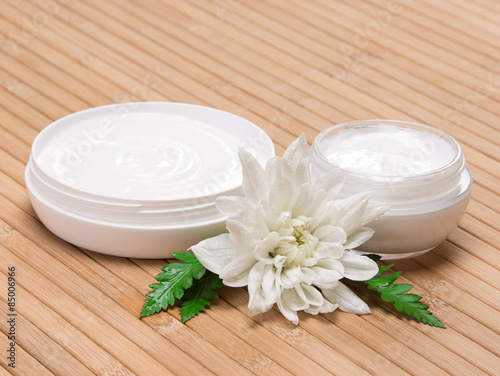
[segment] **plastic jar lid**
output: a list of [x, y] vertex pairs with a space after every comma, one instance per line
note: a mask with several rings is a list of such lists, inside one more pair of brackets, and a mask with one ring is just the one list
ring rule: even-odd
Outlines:
[[[59, 119], [44, 129], [35, 139], [26, 172], [26, 183], [37, 214], [50, 230], [69, 242], [95, 251], [131, 257], [149, 257], [146, 243], [142, 250], [124, 252], [115, 251], [73, 241], [71, 233], [85, 231], [85, 227], [69, 229], [61, 222], [66, 217], [74, 217], [84, 222], [102, 223], [113, 227], [190, 228], [193, 234], [191, 244], [185, 244], [186, 248], [199, 242], [194, 226], [211, 222], [222, 222], [226, 219], [216, 210], [214, 202], [218, 196], [241, 194], [242, 175], [237, 151], [241, 146], [253, 153], [263, 165], [274, 155], [274, 144], [264, 131], [252, 123], [235, 115], [215, 109], [189, 104], [158, 102], [138, 102], [109, 105], [85, 110]], [[171, 251], [179, 251], [164, 244], [163, 258]], [[54, 222], [54, 211], [61, 217]]]

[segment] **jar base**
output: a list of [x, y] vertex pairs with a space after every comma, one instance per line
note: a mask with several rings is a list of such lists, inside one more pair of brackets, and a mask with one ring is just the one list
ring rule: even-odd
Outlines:
[[360, 255], [374, 254], [380, 256], [381, 256], [381, 260], [394, 260], [411, 258], [422, 255], [430, 251], [436, 247], [433, 247], [428, 249], [420, 251], [413, 252], [407, 253], [402, 253], [398, 254], [394, 253], [390, 253], [370, 252], [366, 252], [358, 250], [350, 250], [354, 253]]

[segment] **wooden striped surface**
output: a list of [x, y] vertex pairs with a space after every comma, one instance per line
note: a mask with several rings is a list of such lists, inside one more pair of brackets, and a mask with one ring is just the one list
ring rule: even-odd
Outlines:
[[[500, 3], [495, 0], [343, 0], [104, 0], [0, 0], [0, 191], [1, 327], [0, 375], [107, 375], [500, 375], [499, 267], [500, 263]], [[247, 317], [247, 291], [242, 288], [221, 288], [220, 297], [207, 311], [183, 325], [177, 308], [143, 319], [138, 319], [146, 291], [166, 261], [113, 258], [79, 249], [55, 237], [39, 222], [29, 202], [23, 176], [34, 136], [52, 121], [79, 110], [111, 103], [129, 101], [170, 101], [200, 104], [235, 113], [259, 125], [272, 137], [279, 155], [302, 132], [310, 143], [320, 131], [336, 123], [355, 119], [386, 118], [419, 121], [442, 129], [457, 138], [462, 145], [475, 181], [471, 203], [457, 230], [438, 249], [417, 258], [398, 261], [395, 266], [448, 328], [434, 328], [409, 320], [363, 288], [356, 290], [372, 307], [372, 315], [358, 316], [339, 311], [317, 316], [301, 315], [299, 327], [288, 323], [276, 309], [255, 317]], [[16, 369], [8, 366], [7, 266], [15, 266], [17, 284]]]

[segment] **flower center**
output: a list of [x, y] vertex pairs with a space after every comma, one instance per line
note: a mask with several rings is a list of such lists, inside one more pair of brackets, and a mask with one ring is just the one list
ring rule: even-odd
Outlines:
[[[286, 260], [283, 267], [306, 266], [308, 258], [309, 260], [314, 258], [314, 252], [319, 242], [318, 238], [311, 234], [309, 230], [309, 226], [310, 218], [304, 216], [300, 216], [296, 218], [289, 218], [290, 214], [285, 211], [278, 221], [278, 225], [276, 231], [280, 236], [280, 240], [278, 245], [274, 251], [273, 257], [277, 255], [285, 256]], [[289, 217], [280, 221], [284, 216]]]

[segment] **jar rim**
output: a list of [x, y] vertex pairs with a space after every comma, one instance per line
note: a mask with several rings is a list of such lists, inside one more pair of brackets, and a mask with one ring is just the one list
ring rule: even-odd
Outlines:
[[[146, 194], [139, 196], [124, 197], [104, 191], [90, 191], [80, 186], [72, 186], [57, 178], [48, 169], [40, 159], [46, 149], [55, 143], [54, 139], [58, 131], [70, 132], [78, 130], [78, 122], [84, 122], [92, 116], [97, 119], [114, 114], [131, 113], [139, 117], [144, 113], [163, 114], [186, 117], [187, 121], [203, 121], [226, 137], [221, 142], [237, 160], [238, 148], [242, 146], [254, 149], [260, 162], [264, 163], [275, 154], [274, 145], [269, 136], [259, 127], [253, 123], [236, 115], [214, 108], [191, 104], [171, 102], [132, 102], [130, 103], [117, 103], [91, 108], [68, 115], [55, 121], [43, 129], [36, 137], [32, 145], [30, 162], [40, 181], [49, 189], [65, 192], [70, 196], [76, 196], [82, 199], [101, 201], [109, 205], [146, 204], [144, 205], [167, 204], [179, 207], [190, 206], [202, 200], [206, 202], [214, 202], [217, 197], [223, 195], [231, 195], [241, 191], [241, 179], [230, 177], [230, 182], [226, 185], [214, 183], [210, 185], [210, 193], [208, 190], [210, 181], [201, 182], [199, 192], [194, 190], [189, 193], [180, 193], [169, 197], [169, 193], [162, 193], [155, 196]], [[216, 174], [222, 171], [222, 165], [212, 172]], [[182, 191], [182, 181], [176, 189]]]
[[[389, 119], [368, 119], [364, 120], [358, 120], [340, 123], [326, 129], [319, 133], [314, 140], [311, 149], [314, 162], [319, 163], [324, 167], [325, 166], [337, 168], [349, 174], [349, 176], [362, 180], [368, 178], [372, 179], [371, 184], [384, 184], [388, 182], [401, 181], [406, 181], [410, 184], [415, 179], [425, 179], [455, 166], [457, 166], [457, 170], [465, 168], [465, 162], [462, 150], [460, 145], [456, 139], [447, 133], [437, 128], [424, 124], [410, 121]], [[327, 158], [321, 151], [320, 146], [323, 140], [331, 134], [343, 129], [363, 128], [383, 126], [384, 125], [392, 125], [401, 128], [409, 128], [423, 131], [427, 131], [439, 136], [453, 146], [455, 154], [452, 160], [439, 168], [422, 173], [410, 174], [402, 176], [389, 176], [381, 174], [373, 174], [367, 175], [351, 169], [343, 167]]]
[[210, 208], [203, 212], [184, 213], [180, 212], [169, 215], [172, 213], [157, 213], [157, 215], [150, 215], [149, 213], [133, 212], [126, 212], [108, 213], [93, 209], [84, 211], [78, 210], [82, 207], [74, 206], [67, 206], [63, 205], [59, 202], [55, 202], [38, 190], [28, 176], [27, 179], [30, 198], [42, 203], [44, 206], [65, 216], [100, 225], [136, 229], [149, 229], [158, 228], [181, 229], [225, 221], [226, 216], [219, 212], [214, 206], [212, 211]]

